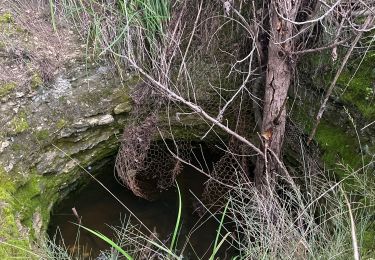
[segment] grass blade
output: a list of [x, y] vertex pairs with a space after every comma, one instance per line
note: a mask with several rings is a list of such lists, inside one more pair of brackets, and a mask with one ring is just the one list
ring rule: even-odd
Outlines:
[[110, 239], [104, 235], [100, 233], [90, 229], [81, 225], [75, 224], [80, 227], [81, 227], [87, 231], [93, 234], [99, 238], [106, 242], [114, 248], [120, 253], [124, 256], [125, 256], [125, 258], [129, 260], [133, 260], [133, 258], [120, 247], [114, 242]]
[[211, 257], [208, 259], [213, 260], [215, 256], [215, 255], [223, 242], [230, 233], [228, 233], [223, 237], [222, 241], [218, 244], [218, 240], [220, 235], [221, 229], [223, 225], [224, 220], [226, 213], [227, 210], [229, 205], [229, 199], [224, 209], [219, 226], [216, 236], [213, 251]]
[[222, 239], [218, 245], [216, 246], [215, 247], [212, 254], [209, 259], [210, 260], [214, 260], [214, 258], [216, 254], [222, 245], [225, 241], [227, 237], [232, 233], [228, 232]]
[[181, 257], [180, 257], [175, 254], [169, 249], [165, 247], [160, 245], [152, 240], [148, 240], [146, 241], [160, 249], [161, 250], [165, 252], [174, 258], [179, 259], [181, 259]]
[[54, 8], [55, 10], [55, 4], [54, 6], [53, 0], [49, 0], [50, 10], [51, 20], [53, 28], [54, 31], [57, 32], [57, 30], [55, 18], [55, 13]]
[[171, 243], [170, 248], [171, 252], [172, 251], [174, 247], [176, 242], [177, 236], [179, 229], [181, 220], [182, 206], [182, 202], [180, 189], [178, 184], [176, 180], [177, 192], [178, 190], [179, 205], [177, 218], [174, 231], [173, 234]]

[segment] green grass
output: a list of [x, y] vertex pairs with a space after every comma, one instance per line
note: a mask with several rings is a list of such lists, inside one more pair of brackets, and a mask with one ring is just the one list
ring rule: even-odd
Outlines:
[[56, 24], [55, 11], [55, 5], [53, 0], [49, 0], [50, 12], [51, 17], [51, 21], [53, 28], [56, 33], [57, 30]]
[[215, 256], [222, 245], [223, 243], [230, 234], [229, 232], [225, 235], [219, 243], [218, 242], [221, 232], [222, 226], [223, 228], [224, 219], [226, 215], [228, 208], [229, 204], [229, 200], [226, 205], [222, 214], [221, 221], [220, 221], [216, 236], [213, 248], [213, 251], [209, 259], [210, 260], [214, 260], [215, 258]]
[[[207, 258], [211, 260], [216, 259], [219, 250], [232, 233], [239, 232], [240, 236], [231, 236], [232, 244], [237, 247], [239, 255], [232, 259], [339, 259], [351, 259], [353, 252], [351, 232], [351, 224], [349, 218], [348, 204], [350, 206], [358, 233], [357, 238], [361, 254], [364, 259], [372, 255], [374, 249], [371, 243], [375, 238], [370, 219], [371, 208], [352, 200], [346, 193], [341, 184], [332, 182], [322, 178], [314, 176], [309, 182], [305, 191], [293, 182], [297, 180], [286, 177], [278, 188], [278, 192], [269, 197], [265, 197], [250, 185], [240, 184], [227, 195], [228, 201], [222, 212], [212, 250]], [[122, 227], [121, 234], [129, 233], [126, 242], [116, 242], [95, 231], [82, 227], [86, 230], [105, 241], [127, 259], [139, 259], [135, 256], [124, 250], [124, 246], [131, 248], [137, 248], [137, 253], [152, 245], [157, 250], [160, 259], [183, 259], [183, 254], [177, 252], [176, 244], [180, 222], [180, 214], [178, 212], [177, 219], [169, 248], [151, 238], [149, 234], [135, 235], [129, 226]], [[367, 196], [375, 196], [374, 190], [365, 184], [365, 186], [359, 185], [355, 192]], [[238, 228], [236, 231], [221, 235], [224, 226], [224, 219]], [[352, 172], [348, 172], [359, 184], [364, 176]], [[181, 200], [179, 199], [179, 212], [181, 208]], [[180, 199], [182, 194], [178, 193]], [[302, 221], [304, 225], [298, 224]]]
[[123, 255], [126, 259], [131, 260], [133, 260], [133, 257], [132, 257], [119, 246], [113, 241], [109, 238], [99, 232], [95, 231], [92, 230], [88, 228], [81, 225], [77, 225], [80, 227], [81, 227], [89, 232], [95, 236], [99, 238], [107, 243], [116, 250]]
[[43, 80], [39, 73], [34, 73], [31, 78], [30, 85], [33, 91], [34, 90], [35, 90], [43, 84]]
[[[125, 52], [133, 57], [146, 62], [149, 58], [157, 54], [158, 44], [164, 40], [164, 36], [166, 24], [170, 17], [170, 1], [164, 0], [140, 0], [120, 1], [114, 3], [103, 5], [97, 0], [92, 0], [87, 2], [75, 0], [62, 0], [63, 13], [72, 22], [86, 42], [86, 54], [88, 58], [90, 55], [108, 57], [117, 67], [123, 69], [123, 63], [127, 62], [116, 56]], [[51, 3], [51, 15], [53, 12], [53, 3]]]
[[[182, 204], [182, 199], [180, 189], [178, 184], [176, 181], [176, 185], [178, 194], [178, 212], [176, 222], [172, 236], [170, 247], [168, 248], [163, 244], [156, 242], [148, 237], [147, 235], [142, 236], [141, 238], [145, 244], [151, 244], [167, 254], [167, 255], [172, 257], [176, 259], [182, 259], [174, 253], [177, 249], [177, 241], [181, 224]], [[131, 255], [121, 248], [121, 246], [114, 241], [102, 234], [96, 231], [90, 229], [86, 227], [78, 225], [89, 232], [107, 243], [116, 250], [123, 255], [126, 259], [130, 260], [135, 259]]]
[[[154, 241], [153, 238], [145, 234], [141, 234], [140, 238], [144, 245], [150, 244], [154, 246], [162, 252], [166, 254], [166, 259], [169, 259], [171, 257], [175, 259], [184, 259], [176, 253], [178, 251], [177, 246], [177, 242], [181, 226], [182, 204], [182, 198], [179, 186], [177, 182], [176, 183], [177, 190], [178, 196], [178, 209], [176, 221], [172, 235], [171, 243], [168, 249], [164, 244], [159, 243], [159, 241]], [[135, 259], [131, 254], [127, 252], [121, 247], [121, 243], [119, 243], [98, 232], [84, 226], [78, 225], [95, 236], [104, 241], [127, 259], [130, 260]], [[224, 209], [219, 225], [217, 232], [216, 237], [211, 255], [209, 258], [211, 260], [215, 259], [217, 253], [223, 244], [230, 234], [230, 232], [224, 235], [220, 241], [219, 240], [226, 215], [229, 204], [229, 200]], [[135, 241], [130, 239], [130, 243], [126, 245], [129, 247]], [[136, 247], [143, 247], [140, 245], [136, 245]], [[123, 229], [121, 232], [125, 232]]]
[[172, 251], [174, 250], [177, 243], [177, 238], [180, 228], [181, 222], [182, 204], [181, 194], [179, 186], [177, 182], [176, 181], [176, 185], [178, 194], [178, 212], [175, 226], [172, 238], [171, 243], [169, 250]]

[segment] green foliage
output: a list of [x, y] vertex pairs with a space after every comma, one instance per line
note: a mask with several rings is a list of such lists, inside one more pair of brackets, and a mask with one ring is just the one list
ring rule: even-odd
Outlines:
[[79, 226], [88, 231], [94, 235], [101, 239], [107, 243], [123, 255], [125, 258], [129, 260], [133, 260], [133, 258], [119, 246], [113, 241], [104, 235], [99, 232], [95, 231], [92, 230], [83, 226], [79, 225]]
[[214, 260], [217, 253], [219, 249], [227, 237], [230, 233], [228, 233], [224, 236], [220, 242], [221, 243], [218, 243], [219, 235], [220, 237], [222, 226], [223, 228], [224, 219], [226, 215], [226, 213], [228, 209], [229, 203], [231, 201], [228, 201], [226, 205], [222, 214], [221, 220], [219, 224], [219, 228], [218, 228], [214, 244], [213, 251], [209, 259], [210, 260]]
[[134, 20], [134, 24], [139, 25], [143, 28], [147, 40], [151, 48], [154, 48], [157, 42], [159, 37], [164, 33], [164, 25], [167, 20], [169, 20], [170, 5], [170, 1], [162, 0], [134, 0], [130, 2], [128, 6], [121, 4], [121, 10], [125, 15], [129, 15], [134, 18], [128, 20], [131, 24]]
[[178, 213], [176, 222], [175, 227], [172, 238], [170, 247], [170, 251], [172, 251], [175, 249], [175, 245], [177, 242], [176, 240], [178, 235], [181, 223], [181, 219], [182, 205], [181, 194], [179, 186], [177, 182], [176, 181], [176, 185], [178, 193]]

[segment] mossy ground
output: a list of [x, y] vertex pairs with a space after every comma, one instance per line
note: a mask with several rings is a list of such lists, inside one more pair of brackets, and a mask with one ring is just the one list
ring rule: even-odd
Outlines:
[[[72, 189], [72, 183], [77, 181], [84, 182], [89, 177], [83, 178], [78, 168], [68, 173], [57, 175], [48, 175], [44, 176], [38, 173], [36, 169], [31, 169], [26, 173], [19, 170], [15, 169], [8, 173], [0, 166], [0, 177], [2, 181], [0, 183], [0, 240], [8, 244], [0, 244], [0, 259], [20, 258], [29, 259], [33, 259], [33, 255], [27, 251], [37, 252], [37, 243], [44, 240], [45, 232], [47, 229], [50, 217], [50, 212], [53, 205], [69, 192], [63, 189]], [[94, 155], [103, 158], [113, 154], [114, 150], [112, 146], [110, 150], [104, 150]], [[41, 226], [34, 230], [34, 218], [37, 214], [41, 221]], [[88, 152], [86, 156], [82, 155], [80, 156], [82, 160], [87, 159], [93, 155]], [[25, 173], [27, 177], [23, 176]]]
[[[324, 162], [326, 169], [334, 171], [340, 179], [345, 178], [348, 173], [346, 169], [348, 167], [352, 169], [356, 169], [362, 166], [362, 159], [361, 150], [357, 139], [354, 133], [354, 130], [350, 132], [345, 131], [333, 122], [329, 120], [322, 119], [319, 125], [314, 139], [317, 143], [321, 151], [321, 157]], [[311, 133], [313, 126], [314, 120], [310, 117], [308, 112], [310, 108], [317, 107], [312, 104], [306, 104], [304, 105], [293, 107], [293, 117], [299, 124], [303, 126], [306, 133]], [[370, 158], [364, 157], [367, 161]]]

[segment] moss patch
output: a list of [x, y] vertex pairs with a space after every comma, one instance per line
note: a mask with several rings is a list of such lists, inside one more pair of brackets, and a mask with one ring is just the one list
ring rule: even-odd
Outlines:
[[339, 163], [349, 164], [352, 168], [356, 168], [360, 167], [362, 163], [360, 153], [359, 145], [357, 140], [346, 133], [338, 127], [332, 125], [325, 121], [322, 121], [317, 130], [316, 139], [323, 151], [323, 159], [329, 166], [333, 166]]
[[38, 141], [44, 141], [49, 139], [49, 131], [47, 130], [39, 130], [41, 131], [36, 131], [35, 133], [35, 137], [36, 137]]
[[5, 12], [4, 14], [0, 15], [0, 23], [13, 23], [14, 21], [13, 15], [9, 12]]
[[343, 72], [338, 81], [338, 85], [345, 91], [342, 96], [343, 101], [350, 104], [355, 105], [358, 110], [362, 113], [365, 118], [371, 120], [375, 119], [375, 52], [371, 53], [368, 53], [359, 67], [357, 66], [358, 61], [352, 61], [349, 65], [347, 70]]
[[25, 112], [20, 112], [17, 116], [13, 118], [10, 124], [11, 124], [12, 130], [15, 134], [18, 134], [23, 132], [29, 129], [29, 124], [27, 120], [27, 116]]
[[17, 201], [15, 196], [17, 189], [17, 181], [10, 179], [10, 176], [5, 172], [4, 168], [0, 164], [0, 176], [1, 180], [0, 185], [0, 238], [10, 245], [0, 244], [0, 259], [8, 259], [12, 257], [26, 258], [31, 256], [24, 251], [17, 249], [17, 247], [27, 250], [30, 250], [30, 241], [21, 233], [23, 232], [20, 228], [19, 214], [14, 205]]
[[36, 89], [43, 84], [43, 80], [39, 73], [34, 73], [32, 77], [31, 78], [30, 85], [32, 90], [35, 90]]
[[0, 86], [0, 98], [7, 95], [8, 94], [13, 90], [16, 88], [16, 84], [14, 83], [6, 83]]
[[57, 129], [60, 129], [66, 126], [67, 122], [67, 121], [63, 119], [59, 119], [59, 120], [56, 124]]
[[[340, 127], [328, 120], [322, 120], [319, 125], [314, 139], [318, 144], [322, 151], [322, 159], [330, 169], [334, 169], [336, 173], [338, 173], [340, 177], [343, 177], [344, 172], [338, 164], [347, 165], [354, 169], [360, 167], [362, 164], [362, 159], [358, 142], [356, 137], [346, 132]], [[293, 110], [293, 118], [302, 125], [303, 125], [306, 133], [311, 133], [314, 121], [309, 112], [310, 110], [315, 108], [316, 104], [310, 104], [306, 101], [305, 103], [294, 107]]]

